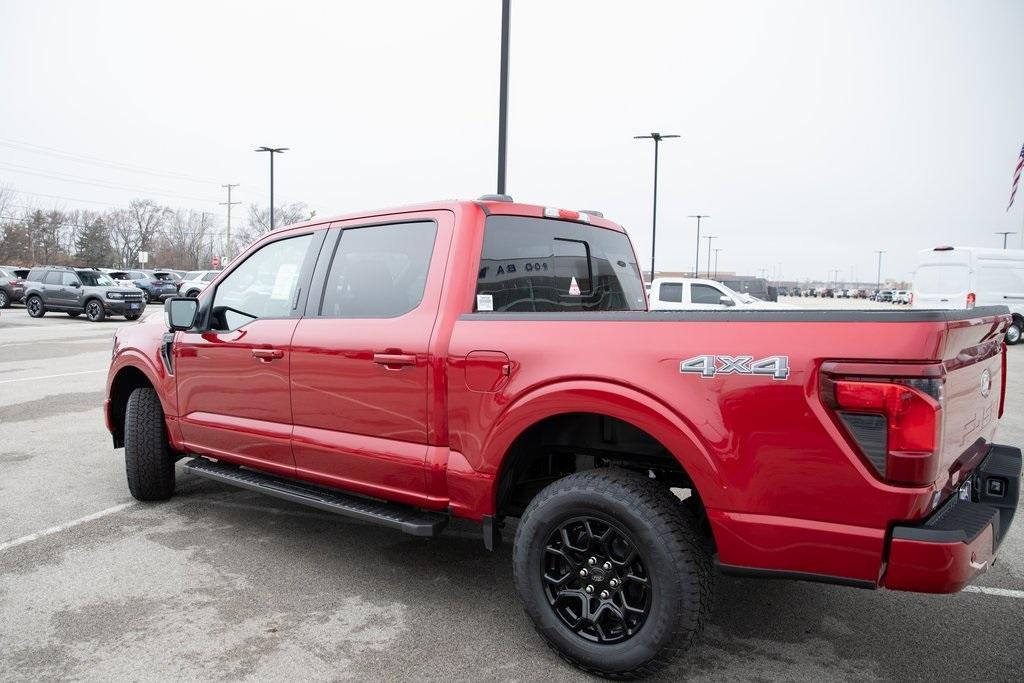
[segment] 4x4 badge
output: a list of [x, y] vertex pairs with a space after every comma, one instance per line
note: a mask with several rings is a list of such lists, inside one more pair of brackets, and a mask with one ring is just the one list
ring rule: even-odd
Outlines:
[[759, 375], [770, 376], [776, 380], [784, 380], [788, 378], [790, 370], [788, 356], [772, 356], [756, 360], [751, 356], [701, 355], [681, 361], [679, 371], [683, 373], [699, 374], [703, 378], [712, 378], [717, 375], [726, 374]]

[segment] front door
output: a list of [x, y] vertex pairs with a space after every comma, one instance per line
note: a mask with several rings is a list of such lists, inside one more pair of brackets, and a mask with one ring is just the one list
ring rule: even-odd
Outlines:
[[290, 446], [292, 414], [289, 393], [290, 343], [304, 302], [308, 279], [324, 236], [323, 230], [270, 241], [237, 263], [209, 297], [204, 297], [198, 331], [177, 332], [173, 353], [178, 395], [178, 409], [184, 443], [189, 450], [280, 474], [294, 475], [294, 460]]
[[292, 406], [294, 417], [293, 448], [299, 475], [329, 485], [414, 504], [425, 504], [429, 390], [432, 375], [430, 343], [438, 306], [453, 221], [451, 212], [430, 212], [391, 217], [386, 223], [336, 224], [338, 232], [328, 241], [314, 277], [314, 289], [304, 318], [298, 323], [292, 343]]

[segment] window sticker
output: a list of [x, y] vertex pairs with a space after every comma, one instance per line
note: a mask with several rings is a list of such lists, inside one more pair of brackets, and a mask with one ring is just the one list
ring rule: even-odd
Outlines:
[[570, 296], [580, 296], [581, 292], [580, 288], [574, 275], [570, 282], [569, 292], [568, 292]]
[[493, 311], [493, 296], [489, 294], [478, 294], [476, 298], [478, 311]]
[[271, 300], [288, 300], [298, 276], [298, 265], [293, 263], [286, 263], [281, 265], [278, 270], [270, 297]]

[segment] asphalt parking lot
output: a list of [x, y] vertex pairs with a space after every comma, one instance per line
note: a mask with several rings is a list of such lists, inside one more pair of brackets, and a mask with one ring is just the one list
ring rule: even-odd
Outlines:
[[[36, 321], [18, 307], [0, 314], [0, 680], [332, 679], [409, 680], [577, 680], [585, 678], [546, 649], [521, 610], [512, 585], [509, 544], [487, 554], [475, 527], [458, 525], [437, 541], [421, 540], [202, 480], [179, 472], [177, 496], [163, 504], [136, 504], [126, 492], [122, 452], [112, 450], [101, 409], [112, 334], [124, 321], [119, 318], [96, 324], [54, 313]], [[1002, 547], [1000, 560], [972, 591], [941, 597], [811, 584], [719, 577], [714, 614], [701, 645], [663, 674], [663, 679], [770, 680], [814, 679], [1019, 680], [1024, 613], [1024, 523], [1019, 521]], [[1009, 392], [1000, 441], [1024, 444], [1024, 347], [1010, 348]], [[855, 307], [863, 302], [839, 302], [829, 304]]]

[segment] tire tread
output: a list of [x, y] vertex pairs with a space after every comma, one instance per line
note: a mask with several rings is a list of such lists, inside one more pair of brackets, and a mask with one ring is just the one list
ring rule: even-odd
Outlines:
[[156, 390], [146, 387], [135, 389], [128, 398], [125, 419], [125, 457], [127, 481], [132, 496], [139, 500], [147, 501], [164, 500], [173, 494], [175, 484], [174, 459], [168, 442], [163, 411]]

